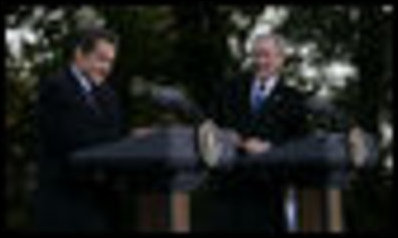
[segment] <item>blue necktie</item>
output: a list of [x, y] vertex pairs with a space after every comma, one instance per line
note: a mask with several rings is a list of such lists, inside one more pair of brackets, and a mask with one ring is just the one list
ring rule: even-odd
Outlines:
[[263, 92], [265, 89], [265, 88], [264, 84], [261, 84], [259, 88], [255, 92], [255, 93], [252, 104], [252, 112], [255, 114], [257, 114], [260, 110], [265, 101], [266, 98], [263, 96]]

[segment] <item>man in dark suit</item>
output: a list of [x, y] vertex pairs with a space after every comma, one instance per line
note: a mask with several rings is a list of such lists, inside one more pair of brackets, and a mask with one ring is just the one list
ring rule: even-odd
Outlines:
[[[278, 146], [295, 137], [302, 135], [306, 132], [304, 96], [294, 89], [287, 86], [281, 74], [284, 62], [283, 41], [279, 35], [260, 35], [254, 41], [253, 48], [254, 72], [240, 77], [222, 89], [221, 94], [224, 95], [219, 108], [220, 113], [216, 120], [219, 125], [237, 129], [236, 140], [242, 154], [266, 153], [272, 146]], [[285, 230], [283, 210], [283, 196], [282, 189], [270, 172], [259, 174], [252, 170], [248, 171], [237, 171], [226, 178], [219, 185], [229, 187], [228, 194], [221, 196], [223, 200], [219, 205], [221, 217], [216, 218], [218, 224], [223, 223], [219, 229], [258, 230], [271, 232]]]
[[91, 186], [84, 186], [77, 178], [68, 161], [69, 154], [77, 149], [117, 139], [122, 135], [122, 123], [120, 110], [115, 93], [108, 84], [107, 79], [115, 59], [117, 40], [115, 34], [103, 29], [91, 29], [83, 31], [79, 34], [74, 45], [70, 64], [58, 74], [44, 79], [40, 82], [39, 89], [38, 110], [40, 145], [39, 172], [39, 185], [37, 201], [37, 224], [39, 230], [48, 231], [76, 231], [107, 230], [113, 228], [111, 222], [115, 220], [110, 211], [116, 208], [107, 209], [108, 200], [115, 199], [101, 189], [97, 190]]
[[255, 68], [255, 72], [243, 75], [231, 83], [224, 92], [225, 97], [222, 104], [223, 116], [221, 123], [234, 128], [240, 133], [240, 145], [247, 153], [255, 153], [264, 152], [272, 146], [279, 145], [306, 132], [305, 119], [304, 95], [291, 87], [287, 86], [282, 75], [282, 69], [285, 57], [283, 52], [282, 39], [276, 35], [260, 35], [254, 41], [252, 54]]

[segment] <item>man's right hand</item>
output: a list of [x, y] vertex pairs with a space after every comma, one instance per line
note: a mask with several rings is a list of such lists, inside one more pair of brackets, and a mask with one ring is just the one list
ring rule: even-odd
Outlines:
[[272, 146], [270, 142], [261, 140], [257, 138], [253, 137], [248, 139], [247, 139], [241, 143], [240, 147], [244, 149], [247, 153], [251, 154], [255, 154], [264, 153], [268, 151], [269, 151]]

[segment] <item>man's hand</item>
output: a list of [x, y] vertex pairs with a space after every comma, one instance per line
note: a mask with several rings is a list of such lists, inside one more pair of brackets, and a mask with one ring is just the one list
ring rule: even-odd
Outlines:
[[132, 128], [131, 130], [131, 134], [136, 137], [144, 137], [148, 135], [149, 135], [154, 132], [154, 128], [150, 127], [140, 127], [138, 128]]
[[260, 140], [260, 139], [254, 137], [246, 140], [241, 144], [241, 147], [247, 152], [251, 154], [256, 154], [268, 152], [272, 145], [269, 142]]

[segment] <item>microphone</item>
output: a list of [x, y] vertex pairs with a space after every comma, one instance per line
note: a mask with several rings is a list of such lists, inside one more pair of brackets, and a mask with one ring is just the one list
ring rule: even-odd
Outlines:
[[152, 86], [149, 91], [150, 96], [153, 101], [160, 106], [168, 109], [175, 110], [181, 112], [190, 117], [196, 119], [194, 120], [202, 121], [206, 119], [206, 117], [204, 113], [199, 106], [187, 97], [185, 93], [178, 89], [174, 87], [168, 86]]
[[179, 112], [192, 118], [200, 123], [206, 119], [206, 116], [202, 109], [194, 102], [188, 98], [188, 96], [180, 89], [176, 87], [172, 86], [161, 86], [154, 83], [147, 82], [140, 78], [134, 80], [133, 85], [133, 94], [137, 96], [141, 96], [145, 95], [149, 97], [152, 102], [161, 107], [167, 109]]

